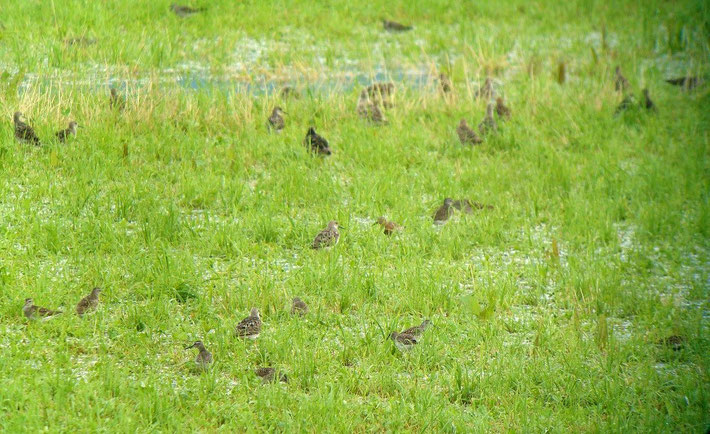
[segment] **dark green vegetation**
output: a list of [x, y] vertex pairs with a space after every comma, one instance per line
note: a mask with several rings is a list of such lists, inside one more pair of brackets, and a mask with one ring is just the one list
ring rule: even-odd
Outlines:
[[[594, 2], [447, 5], [442, 2], [373, 2], [371, 8], [330, 1], [328, 7], [300, 1], [267, 3], [210, 1], [206, 12], [182, 20], [169, 12], [169, 2], [12, 2], [2, 7], [0, 85], [0, 207], [0, 431], [117, 431], [368, 430], [704, 432], [709, 423], [710, 141], [709, 86], [687, 93], [662, 81], [679, 74], [708, 72], [708, 10], [704, 3], [631, 2], [613, 7]], [[383, 65], [392, 70], [423, 67], [450, 73], [455, 95], [444, 98], [430, 85], [399, 84], [388, 126], [372, 126], [354, 113], [358, 90], [307, 93], [298, 101], [230, 92], [209, 80], [275, 77], [302, 87], [348, 68], [369, 74]], [[461, 116], [476, 126], [485, 112], [485, 101], [473, 101], [473, 91], [488, 73], [497, 80], [514, 117], [475, 149], [461, 147], [454, 131]], [[648, 86], [659, 112], [636, 110], [612, 116], [622, 97], [613, 90], [613, 68], [620, 63], [637, 96]], [[445, 197], [470, 199], [494, 206], [434, 227], [431, 215]], [[415, 349], [401, 355], [386, 338], [390, 332], [418, 324], [425, 317], [434, 322]], [[23, 111], [46, 144], [39, 148], [15, 143], [10, 120], [15, 109]], [[264, 329], [255, 344], [234, 339], [234, 327], [253, 307], [260, 308]], [[329, 250], [311, 251], [313, 237], [330, 219], [342, 223], [340, 244]], [[311, 157], [301, 142], [310, 124], [330, 141], [333, 156]], [[21, 309], [25, 298], [66, 313], [48, 321], [26, 322]], [[98, 312], [77, 318], [73, 306], [96, 285], [104, 287]], [[183, 350], [199, 338], [214, 355], [214, 365], [204, 374], [193, 367], [194, 350]], [[205, 88], [193, 92], [172, 79], [181, 68], [208, 78]], [[284, 133], [270, 135], [264, 123], [277, 103], [288, 113]], [[252, 369], [270, 365], [289, 375], [289, 383], [263, 384]], [[50, 138], [72, 118], [85, 127], [67, 145], [59, 145]], [[113, 112], [107, 103], [109, 78], [127, 95], [127, 109]], [[384, 34], [378, 19], [385, 16], [415, 26], [411, 33]], [[388, 238], [374, 222], [382, 214], [406, 227]], [[291, 297], [300, 296], [311, 308], [303, 318], [289, 315]], [[673, 335], [684, 337], [677, 350], [657, 342]], [[94, 44], [64, 44], [72, 36], [97, 40]], [[566, 63], [566, 83], [557, 84], [560, 59]]]

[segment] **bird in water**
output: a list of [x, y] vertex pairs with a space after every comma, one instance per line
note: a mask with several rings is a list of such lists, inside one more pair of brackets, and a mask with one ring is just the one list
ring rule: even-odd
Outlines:
[[20, 111], [15, 112], [13, 117], [14, 125], [14, 132], [15, 138], [19, 141], [23, 143], [30, 143], [38, 146], [40, 145], [40, 141], [38, 137], [32, 127], [27, 124], [24, 120], [24, 116]]
[[314, 127], [310, 127], [304, 140], [304, 145], [308, 146], [311, 151], [323, 155], [331, 155], [332, 153], [327, 140], [323, 137], [316, 133]]
[[262, 326], [262, 322], [259, 313], [258, 309], [256, 307], [252, 308], [249, 316], [245, 318], [237, 324], [235, 334], [236, 332], [237, 337], [250, 339], [255, 340], [260, 334]]
[[312, 244], [312, 249], [319, 249], [336, 245], [338, 243], [340, 236], [338, 229], [340, 227], [337, 221], [329, 221], [326, 228], [319, 232], [316, 236]]
[[56, 310], [51, 310], [47, 308], [37, 306], [33, 304], [33, 298], [26, 298], [25, 303], [23, 307], [23, 312], [26, 318], [31, 319], [35, 319], [38, 317], [42, 317], [46, 318], [62, 313], [62, 311]]
[[68, 128], [61, 130], [56, 133], [57, 140], [61, 143], [65, 143], [68, 138], [72, 136], [76, 136], [77, 130], [78, 125], [76, 121], [72, 121], [68, 123]]
[[286, 113], [279, 106], [275, 106], [271, 114], [268, 119], [268, 125], [269, 129], [274, 131], [278, 133], [284, 128], [285, 122], [283, 116]]
[[467, 123], [465, 119], [461, 119], [456, 129], [456, 132], [460, 141], [464, 145], [474, 145], [482, 143], [482, 140], [475, 131], [470, 128]]
[[202, 341], [198, 340], [193, 343], [192, 345], [185, 348], [186, 350], [194, 348], [198, 348], [199, 352], [195, 359], [195, 363], [199, 368], [203, 369], [207, 369], [211, 364], [213, 360], [213, 356], [205, 347]]

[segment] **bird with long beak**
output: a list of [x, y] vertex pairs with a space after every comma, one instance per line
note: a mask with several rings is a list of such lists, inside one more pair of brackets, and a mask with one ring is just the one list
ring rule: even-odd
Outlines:
[[315, 238], [312, 244], [312, 249], [319, 249], [336, 245], [338, 243], [340, 236], [338, 229], [339, 227], [344, 229], [345, 227], [339, 226], [338, 222], [334, 221], [329, 221], [327, 227], [318, 233]]
[[199, 368], [203, 369], [207, 369], [213, 361], [213, 357], [211, 353], [206, 349], [202, 341], [198, 340], [191, 345], [185, 348], [187, 350], [194, 348], [198, 348], [199, 352], [195, 359], [195, 363]]
[[78, 124], [76, 121], [70, 121], [67, 128], [59, 131], [55, 134], [57, 139], [60, 143], [65, 143], [68, 138], [72, 136], [76, 136], [77, 132]]

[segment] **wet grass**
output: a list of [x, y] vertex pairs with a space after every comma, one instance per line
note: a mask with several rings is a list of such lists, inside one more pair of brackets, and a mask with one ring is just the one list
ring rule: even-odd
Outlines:
[[[174, 85], [129, 87], [125, 112], [111, 111], [104, 88], [89, 90], [79, 82], [18, 89], [20, 68], [41, 77], [40, 60], [92, 75], [83, 68], [96, 61], [120, 70], [132, 62], [154, 72], [195, 56], [170, 45], [178, 31], [187, 42], [222, 35], [208, 59], [222, 68], [239, 34], [273, 33], [283, 23], [254, 4], [215, 2], [204, 15], [181, 21], [166, 13], [167, 3], [126, 7], [127, 16], [109, 16], [98, 6], [86, 7], [46, 28], [27, 26], [31, 47], [48, 47], [81, 28], [100, 43], [81, 49], [76, 66], [44, 49], [22, 59], [20, 42], [0, 54], [13, 65], [1, 81], [0, 113], [25, 112], [46, 144], [39, 149], [15, 143], [9, 121], [0, 126], [0, 367], [0, 429], [4, 431], [193, 431], [290, 430], [584, 431], [701, 432], [708, 426], [708, 295], [710, 283], [708, 89], [687, 94], [661, 82], [670, 71], [707, 71], [707, 39], [664, 38], [673, 23], [701, 7], [688, 3], [669, 11], [662, 3], [654, 11], [631, 2], [622, 18], [595, 4], [575, 3], [553, 13], [543, 4], [463, 7], [442, 5], [360, 9], [335, 4], [289, 13], [291, 26], [318, 39], [354, 47], [382, 13], [426, 29], [401, 36], [401, 59], [424, 65], [449, 52], [461, 56], [454, 73], [455, 96], [444, 98], [431, 87], [416, 89], [400, 86], [386, 126], [372, 126], [355, 116], [356, 92], [306, 94], [302, 99], [283, 101], [207, 88], [194, 92]], [[500, 63], [493, 69], [514, 117], [477, 149], [462, 148], [453, 130], [462, 116], [475, 126], [483, 116], [486, 102], [472, 100], [475, 78]], [[573, 17], [586, 6], [598, 11], [617, 42], [592, 54], [587, 46], [568, 46], [568, 81], [562, 86], [555, 81], [561, 35], [580, 41], [598, 24]], [[611, 116], [621, 97], [613, 91], [612, 70], [619, 62], [637, 90], [647, 85], [660, 111]], [[498, 42], [478, 43], [493, 22], [500, 33], [519, 26], [531, 39], [537, 28], [548, 28], [536, 51], [514, 49], [517, 57], [507, 56], [514, 34]], [[470, 199], [495, 206], [433, 226], [430, 215], [446, 196]], [[434, 324], [414, 351], [401, 355], [385, 337], [424, 319]], [[233, 327], [255, 306], [261, 309], [265, 327], [257, 343], [237, 341]], [[311, 251], [314, 235], [332, 218], [344, 225], [340, 244], [329, 251]], [[63, 307], [67, 314], [45, 322], [27, 322], [21, 314], [23, 299], [31, 296], [39, 306]], [[301, 143], [310, 124], [330, 141], [335, 154], [327, 158], [311, 157]], [[105, 288], [98, 311], [81, 319], [71, 313], [76, 302], [95, 285]], [[216, 360], [210, 372], [193, 369], [194, 352], [182, 348], [201, 338]], [[3, 42], [18, 40], [24, 3], [3, 18]], [[263, 385], [252, 369], [267, 364], [288, 373], [289, 383]], [[69, 145], [60, 145], [48, 139], [71, 118], [85, 126]], [[275, 103], [289, 112], [283, 134], [269, 134], [264, 122]], [[381, 214], [406, 226], [402, 232], [388, 238], [372, 223]], [[311, 313], [300, 319], [288, 315], [293, 295], [309, 303]], [[282, 48], [283, 64], [309, 57], [287, 43]], [[140, 51], [136, 30], [149, 21], [166, 32], [142, 32], [146, 53]], [[656, 343], [672, 334], [685, 338], [679, 352]], [[702, 15], [676, 28], [704, 35]], [[423, 55], [409, 44], [423, 38], [438, 56]], [[321, 28], [306, 24], [331, 12], [337, 16]], [[49, 20], [67, 12], [40, 7], [36, 12]], [[114, 55], [102, 55], [119, 44], [102, 41], [129, 35]], [[444, 44], [454, 28], [464, 29], [451, 47]], [[247, 14], [251, 19], [240, 28], [233, 24]], [[353, 58], [365, 58], [361, 48], [352, 48]]]

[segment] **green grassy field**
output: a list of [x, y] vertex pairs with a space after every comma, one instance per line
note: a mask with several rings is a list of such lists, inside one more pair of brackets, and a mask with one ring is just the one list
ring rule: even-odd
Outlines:
[[[368, 6], [338, 0], [316, 5], [300, 0], [272, 2], [193, 1], [207, 11], [182, 20], [169, 12], [170, 1], [8, 1], [0, 18], [0, 171], [0, 432], [151, 432], [330, 431], [567, 432], [704, 432], [710, 424], [710, 111], [708, 85], [687, 93], [662, 81], [683, 74], [708, 74], [710, 9], [704, 2], [475, 2], [372, 1]], [[486, 102], [473, 99], [474, 88], [490, 74], [513, 112], [513, 117], [475, 149], [460, 146], [454, 129], [462, 116], [475, 126], [483, 118]], [[375, 126], [357, 117], [354, 107], [360, 90], [347, 76], [394, 78], [398, 91], [386, 125]], [[612, 116], [622, 97], [614, 90], [613, 68], [620, 64], [637, 95], [648, 86], [659, 112], [635, 110]], [[495, 206], [434, 226], [431, 215], [445, 197], [466, 198]], [[428, 318], [435, 324], [412, 351], [401, 354], [386, 337]], [[254, 307], [259, 307], [265, 327], [256, 343], [236, 340], [233, 327]], [[17, 109], [24, 113], [46, 144], [38, 148], [14, 141], [11, 115]], [[311, 251], [311, 241], [330, 219], [342, 223], [340, 244], [329, 250]], [[332, 157], [311, 156], [301, 142], [310, 124], [331, 142]], [[21, 310], [25, 298], [66, 312], [48, 321], [26, 321]], [[104, 289], [97, 312], [78, 318], [74, 305], [96, 285]], [[194, 368], [195, 351], [183, 349], [201, 338], [216, 360], [207, 373]], [[264, 122], [275, 104], [288, 111], [284, 133], [270, 134]], [[253, 370], [270, 365], [288, 374], [289, 383], [263, 384]], [[84, 126], [70, 143], [62, 146], [50, 138], [72, 118]], [[414, 31], [398, 35], [382, 31], [380, 17], [414, 24]], [[299, 87], [304, 97], [284, 101], [269, 90], [287, 82]], [[382, 214], [406, 227], [389, 238], [373, 223]], [[122, 113], [108, 105], [108, 85], [118, 86], [128, 105]], [[435, 77], [445, 70], [455, 82], [453, 95], [438, 94]], [[310, 304], [309, 315], [293, 318], [288, 311], [294, 295]], [[678, 351], [657, 342], [675, 334], [684, 338]], [[198, 89], [185, 86], [180, 77], [199, 76]], [[559, 62], [566, 63], [566, 83], [556, 81]], [[64, 40], [82, 37], [92, 43], [68, 45]], [[234, 91], [236, 85], [253, 86], [254, 92]]]

